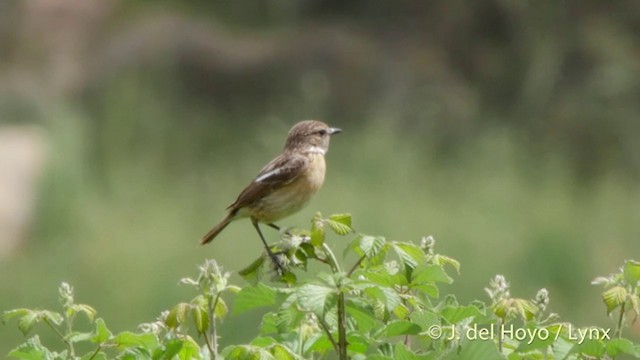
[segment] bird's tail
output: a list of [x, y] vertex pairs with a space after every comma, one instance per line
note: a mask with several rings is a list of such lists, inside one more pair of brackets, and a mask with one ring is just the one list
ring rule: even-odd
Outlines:
[[202, 239], [200, 243], [202, 245], [204, 245], [210, 242], [233, 220], [233, 218], [232, 214], [228, 214], [224, 219], [207, 233]]

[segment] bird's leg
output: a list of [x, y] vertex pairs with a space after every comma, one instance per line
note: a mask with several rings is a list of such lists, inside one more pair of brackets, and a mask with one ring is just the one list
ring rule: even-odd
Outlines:
[[[281, 275], [284, 275], [285, 271], [282, 265], [275, 254], [272, 252], [263, 235], [259, 227], [257, 220], [256, 220], [252, 218], [251, 220], [253, 225], [257, 231], [261, 240], [262, 241], [269, 256], [276, 266]], [[274, 224], [268, 224], [270, 226]]]
[[[281, 231], [281, 227], [273, 223], [269, 223], [266, 225], [274, 229], [275, 229], [280, 232]], [[288, 236], [291, 236], [291, 233], [287, 230], [283, 232], [285, 233], [284, 234]]]

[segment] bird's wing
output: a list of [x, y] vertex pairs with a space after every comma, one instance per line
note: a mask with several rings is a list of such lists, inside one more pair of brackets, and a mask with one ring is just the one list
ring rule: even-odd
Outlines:
[[248, 205], [285, 185], [289, 184], [299, 176], [308, 165], [309, 161], [305, 156], [289, 153], [280, 155], [274, 159], [263, 168], [251, 184], [248, 185], [240, 194], [234, 203], [227, 208], [233, 211]]

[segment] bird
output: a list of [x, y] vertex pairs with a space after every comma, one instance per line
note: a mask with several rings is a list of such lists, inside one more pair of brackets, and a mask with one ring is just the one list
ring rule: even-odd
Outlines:
[[323, 186], [326, 170], [325, 155], [328, 150], [331, 136], [341, 132], [339, 128], [331, 127], [322, 121], [312, 120], [306, 120], [297, 123], [289, 131], [282, 152], [261, 169], [253, 181], [240, 192], [235, 201], [228, 206], [226, 216], [201, 239], [201, 246], [211, 242], [233, 221], [245, 218], [250, 219], [268, 253], [282, 271], [281, 267], [268, 246], [258, 223], [263, 223], [270, 227], [280, 230], [275, 222], [300, 211], [318, 191]]

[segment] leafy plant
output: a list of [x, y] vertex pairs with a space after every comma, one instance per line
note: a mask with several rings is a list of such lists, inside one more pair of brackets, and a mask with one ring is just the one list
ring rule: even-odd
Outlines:
[[[425, 237], [418, 244], [388, 240], [382, 237], [355, 233], [350, 214], [339, 214], [325, 218], [318, 214], [312, 219], [310, 230], [284, 230], [281, 242], [271, 249], [285, 269], [284, 273], [275, 270], [269, 256], [262, 256], [239, 273], [251, 284], [242, 288], [228, 283], [229, 275], [212, 259], [200, 266], [197, 278], [182, 278], [180, 283], [194, 287], [198, 293], [192, 300], [180, 303], [160, 315], [156, 321], [140, 325], [138, 330], [113, 334], [91, 306], [75, 303], [73, 289], [64, 282], [59, 289], [62, 314], [47, 310], [15, 309], [4, 313], [3, 320], [18, 319], [18, 327], [26, 336], [40, 322], [57, 333], [63, 345], [62, 349], [52, 350], [41, 343], [37, 334], [10, 352], [9, 356], [20, 359], [306, 359], [335, 356], [340, 359], [574, 359], [613, 358], [622, 354], [640, 358], [640, 346], [621, 336], [631, 314], [638, 316], [640, 263], [627, 260], [620, 273], [595, 279], [593, 283], [606, 285], [603, 297], [608, 313], [618, 311], [615, 331], [595, 327], [577, 328], [569, 323], [559, 321], [559, 315], [548, 312], [549, 292], [543, 288], [531, 299], [512, 297], [507, 280], [501, 274], [494, 277], [486, 289], [490, 302], [477, 301], [461, 305], [453, 295], [440, 296], [440, 287], [453, 281], [451, 274], [460, 272], [460, 265], [455, 259], [435, 252], [434, 237]], [[230, 314], [224, 298], [235, 293], [233, 316], [259, 307], [267, 310], [256, 336], [249, 343], [233, 345], [220, 349], [218, 324]], [[325, 241], [329, 232], [341, 237], [352, 235], [342, 257], [355, 254], [356, 260], [347, 265], [338, 261], [334, 252]], [[74, 318], [80, 314], [87, 317], [93, 328], [84, 333], [74, 329]], [[324, 268], [302, 280], [298, 279], [299, 272], [314, 263]], [[93, 343], [92, 351], [79, 355], [76, 343]], [[262, 281], [265, 274], [272, 274], [275, 281], [269, 285]]]

